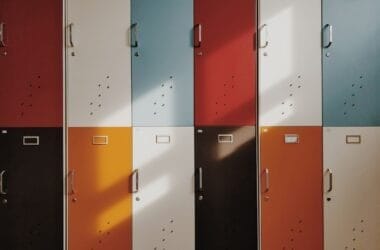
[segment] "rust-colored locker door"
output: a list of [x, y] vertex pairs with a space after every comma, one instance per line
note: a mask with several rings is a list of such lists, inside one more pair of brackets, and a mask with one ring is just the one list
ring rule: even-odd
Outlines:
[[195, 0], [195, 17], [194, 36], [195, 58], [195, 125], [200, 126], [220, 125], [227, 126], [236, 126], [255, 125], [256, 81], [256, 57], [255, 40], [257, 12], [257, 0], [223, 0]]
[[68, 193], [69, 197], [68, 204], [68, 238], [68, 246], [70, 250], [111, 250], [131, 250], [131, 213], [132, 207], [129, 180], [132, 168], [132, 141], [131, 128], [69, 128], [68, 141], [68, 162], [69, 166], [68, 183]]
[[0, 125], [10, 127], [62, 127], [63, 93], [63, 62], [62, 58], [63, 50], [62, 28], [63, 24], [62, 0], [1, 0], [0, 7], [0, 112]]
[[261, 172], [261, 224], [262, 250], [289, 250], [293, 249], [310, 250], [323, 250], [323, 228], [322, 155], [322, 127], [265, 127], [260, 130]]

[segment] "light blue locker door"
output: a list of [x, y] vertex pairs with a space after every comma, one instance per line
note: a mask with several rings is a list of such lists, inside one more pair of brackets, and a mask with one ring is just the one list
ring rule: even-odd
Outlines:
[[193, 48], [192, 44], [193, 14], [193, 0], [132, 0], [132, 20], [131, 31], [132, 63], [132, 106], [133, 126], [193, 126], [193, 87], [194, 83], [193, 76]]
[[380, 90], [380, 29], [378, 24], [380, 23], [380, 0], [323, 0], [323, 74], [324, 88], [323, 92], [324, 108], [324, 126], [380, 126], [380, 100], [379, 96]]

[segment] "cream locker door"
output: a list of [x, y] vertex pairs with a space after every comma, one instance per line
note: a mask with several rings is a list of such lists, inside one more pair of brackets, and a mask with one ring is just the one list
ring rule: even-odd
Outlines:
[[111, 1], [97, 0], [68, 0], [67, 7], [66, 42], [67, 65], [68, 121], [70, 127], [110, 126], [131, 126], [131, 64], [129, 38], [130, 18], [130, 0], [115, 0]]
[[327, 127], [324, 131], [324, 202], [325, 228], [325, 250], [349, 249], [364, 250], [376, 250], [380, 249], [380, 197], [379, 193], [380, 187], [380, 128], [371, 127], [349, 128]]
[[321, 62], [321, 0], [263, 0], [260, 2], [259, 35], [259, 81], [260, 123], [264, 126], [316, 126], [322, 124], [322, 98], [321, 93], [322, 89]]
[[132, 176], [133, 208], [133, 250], [194, 250], [195, 239], [194, 190], [194, 132], [192, 127], [167, 127], [163, 128], [151, 127], [136, 127], [133, 131], [133, 161], [134, 171]]

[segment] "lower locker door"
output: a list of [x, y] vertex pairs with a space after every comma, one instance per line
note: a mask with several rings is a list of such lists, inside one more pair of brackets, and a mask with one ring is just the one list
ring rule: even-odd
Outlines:
[[197, 127], [195, 140], [196, 144], [196, 187], [197, 192], [196, 199], [196, 244], [197, 250], [250, 250], [257, 249], [257, 202], [256, 167], [256, 148], [255, 127], [249, 126], [245, 127]]
[[323, 250], [323, 215], [322, 192], [322, 127], [267, 127], [260, 130], [261, 200], [261, 217], [262, 250]]
[[194, 169], [194, 132], [192, 127], [144, 127], [134, 127], [133, 157], [134, 173], [132, 176], [133, 184], [133, 250], [194, 250], [194, 233], [195, 229], [194, 222], [194, 179], [193, 175]]
[[325, 187], [324, 198], [325, 230], [325, 250], [347, 249], [354, 250], [380, 250], [380, 197], [378, 193], [380, 189], [380, 156], [379, 152], [380, 146], [380, 128], [376, 127], [362, 127], [350, 128], [326, 127], [324, 130], [324, 153]]
[[0, 228], [1, 235], [5, 230], [6, 239], [1, 240], [1, 249], [14, 250], [40, 250], [63, 249], [63, 159], [62, 128], [20, 128], [18, 129], [2, 129], [1, 137], [5, 136], [7, 139], [5, 144], [1, 141], [1, 151], [6, 151], [5, 160], [6, 173], [2, 177], [3, 190], [1, 195], [2, 199], [1, 210], [6, 212], [8, 217], [5, 222], [1, 221]]
[[69, 166], [68, 181], [68, 192], [69, 196], [68, 205], [68, 233], [69, 241], [68, 245], [70, 250], [131, 250], [131, 200], [129, 179], [131, 174], [132, 152], [131, 146], [132, 142], [131, 128], [69, 128], [68, 143], [68, 162]]

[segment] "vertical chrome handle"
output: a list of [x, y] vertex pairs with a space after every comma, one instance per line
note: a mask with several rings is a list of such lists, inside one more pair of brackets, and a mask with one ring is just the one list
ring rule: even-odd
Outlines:
[[2, 170], [4, 171], [0, 172], [0, 194], [6, 195], [7, 193], [4, 189], [4, 175], [6, 171], [7, 170]]
[[138, 37], [138, 23], [135, 23], [131, 25], [131, 47], [134, 47], [135, 48], [139, 46]]
[[[269, 44], [268, 37], [268, 32], [267, 28], [268, 26], [269, 25], [266, 24], [262, 25], [259, 29], [259, 48], [267, 48]], [[264, 40], [265, 42], [263, 43], [263, 36], [264, 38], [263, 33], [265, 30], [265, 40]]]
[[330, 193], [333, 189], [333, 174], [331, 170], [329, 169], [328, 168], [326, 172], [328, 173], [329, 177], [329, 186], [327, 190], [327, 193]]
[[0, 24], [0, 47], [5, 47], [6, 45], [4, 40], [5, 34], [4, 27], [5, 29], [5, 24], [6, 23], [2, 22]]
[[323, 41], [323, 46], [324, 48], [328, 48], [332, 46], [333, 42], [333, 26], [329, 24], [326, 24], [323, 29], [323, 34], [325, 34], [325, 32], [328, 28], [329, 32], [328, 43], [327, 45], [324, 45], [324, 38]]
[[70, 171], [68, 175], [69, 177], [70, 184], [70, 188], [69, 195], [72, 195], [76, 193], [75, 190], [75, 170], [71, 170], [73, 171]]
[[196, 24], [194, 27], [194, 48], [200, 48], [202, 43], [202, 25], [200, 24]]
[[139, 170], [137, 169], [132, 172], [132, 193], [138, 193], [139, 189]]
[[267, 167], [264, 171], [265, 177], [265, 188], [264, 193], [268, 193], [270, 189], [270, 172], [268, 168]]
[[69, 36], [69, 47], [73, 48], [74, 47], [73, 36], [73, 29], [74, 23], [70, 23], [68, 26]]
[[199, 181], [198, 185], [199, 191], [203, 191], [203, 169], [201, 168], [199, 168]]

